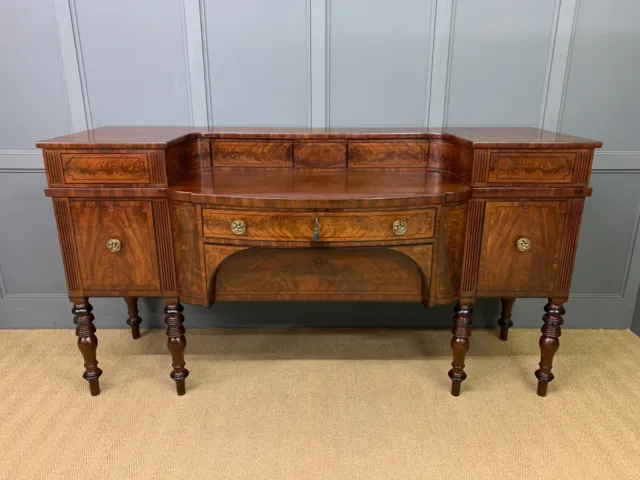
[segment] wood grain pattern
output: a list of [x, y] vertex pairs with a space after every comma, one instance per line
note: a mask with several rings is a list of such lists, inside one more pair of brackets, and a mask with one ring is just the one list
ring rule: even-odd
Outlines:
[[[205, 237], [225, 238], [232, 239], [306, 241], [312, 241], [317, 218], [318, 220], [319, 242], [344, 241], [364, 241], [432, 238], [434, 234], [435, 209], [417, 210], [407, 210], [391, 212], [327, 213], [297, 213], [255, 212], [251, 211], [212, 209], [203, 209], [203, 225]], [[231, 222], [241, 219], [247, 227], [242, 235], [232, 233]], [[394, 222], [402, 220], [407, 223], [407, 232], [402, 235], [395, 234], [393, 228]]]
[[462, 273], [463, 257], [467, 210], [467, 204], [444, 206], [441, 211], [441, 218], [436, 249], [435, 266], [432, 290], [432, 305], [454, 301], [459, 296]]
[[[107, 290], [154, 291], [161, 294], [159, 271], [151, 201], [71, 201], [70, 206], [74, 228], [82, 282], [85, 291], [96, 290]], [[114, 253], [107, 250], [107, 241], [113, 238], [121, 240], [122, 246], [120, 251]]]
[[346, 158], [346, 143], [325, 143], [313, 142], [311, 143], [295, 143], [293, 148], [294, 156], [294, 166], [301, 168], [346, 168], [347, 159]]
[[74, 231], [68, 199], [54, 199], [53, 204], [62, 256], [66, 279], [67, 287], [70, 295], [78, 294], [82, 289], [81, 277], [78, 263], [78, 259], [74, 235]]
[[166, 160], [168, 175], [172, 183], [176, 182], [185, 174], [190, 171], [207, 169], [212, 167], [210, 139], [198, 138], [195, 138], [169, 146], [166, 152]]
[[205, 244], [204, 243], [203, 248], [205, 264], [205, 276], [208, 302], [211, 304], [215, 303], [216, 299], [216, 292], [215, 287], [217, 283], [216, 279], [219, 269], [225, 260], [236, 253], [247, 249], [249, 247], [241, 246], [215, 245]]
[[[553, 293], [557, 274], [559, 256], [567, 209], [567, 202], [487, 202], [484, 219], [483, 236], [477, 291], [479, 295], [490, 295], [495, 292], [509, 292], [516, 296], [542, 296]], [[531, 249], [527, 251], [519, 251], [516, 245], [519, 238], [528, 238], [531, 242]]]
[[469, 182], [473, 164], [473, 149], [456, 143], [440, 140], [432, 140], [429, 145], [428, 166], [429, 170], [445, 172], [449, 173], [466, 182]]
[[389, 247], [390, 250], [396, 251], [401, 253], [412, 259], [418, 267], [422, 277], [422, 301], [424, 305], [429, 306], [429, 299], [431, 286], [432, 284], [431, 277], [433, 258], [433, 244], [423, 244], [421, 245], [412, 245]]
[[179, 296], [189, 302], [202, 305], [206, 303], [206, 299], [202, 296], [203, 291], [200, 258], [199, 231], [195, 206], [186, 204], [179, 204], [171, 203], [171, 216], [172, 230], [178, 289]]
[[241, 141], [216, 141], [212, 144], [213, 166], [220, 166], [251, 167], [293, 167], [293, 143], [284, 141], [263, 142]]
[[[290, 250], [253, 248], [238, 253], [221, 265], [216, 277], [215, 286], [215, 299], [239, 299], [245, 296], [254, 300], [303, 299], [324, 299], [333, 297], [349, 300], [352, 294], [360, 298], [381, 299], [400, 296], [406, 299], [421, 300], [423, 280], [415, 261], [405, 255], [385, 249], [308, 249]], [[207, 258], [209, 262], [209, 249], [217, 248], [207, 244]], [[207, 267], [211, 271], [214, 265]]]
[[89, 153], [68, 153], [62, 152], [61, 159], [64, 175], [64, 183], [69, 184], [116, 184], [127, 183], [146, 184], [151, 183], [148, 153], [103, 153], [99, 154]]
[[349, 168], [371, 167], [419, 167], [426, 168], [428, 163], [427, 158], [429, 146], [429, 142], [368, 142], [350, 141], [348, 144], [348, 164]]
[[480, 249], [482, 238], [482, 227], [484, 215], [484, 201], [480, 200], [474, 200], [469, 202], [466, 223], [463, 268], [461, 284], [461, 297], [465, 297], [474, 296], [476, 288], [478, 271], [478, 262], [480, 255]]
[[153, 220], [155, 228], [155, 239], [157, 244], [158, 260], [160, 279], [160, 284], [163, 292], [163, 296], [168, 297], [175, 296], [177, 292], [175, 273], [174, 256], [171, 229], [171, 222], [168, 202], [165, 200], [152, 200]]
[[576, 152], [544, 152], [501, 151], [499, 152], [491, 152], [490, 156], [488, 174], [488, 183], [525, 183], [568, 184], [572, 183], [576, 159]]
[[555, 290], [557, 295], [568, 295], [570, 288], [576, 254], [584, 204], [584, 199], [573, 199], [568, 201], [568, 209], [566, 223], [565, 234], [559, 261]]

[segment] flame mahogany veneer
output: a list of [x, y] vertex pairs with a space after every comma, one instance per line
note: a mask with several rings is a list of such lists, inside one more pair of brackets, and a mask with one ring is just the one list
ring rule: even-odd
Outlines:
[[139, 337], [138, 297], [164, 297], [172, 373], [179, 396], [185, 392], [185, 334], [182, 302], [210, 307], [215, 301], [314, 300], [421, 301], [426, 307], [456, 301], [452, 343], [452, 395], [459, 395], [469, 343], [473, 303], [476, 297], [501, 297], [500, 337], [506, 341], [515, 297], [548, 297], [540, 341], [541, 359], [536, 375], [539, 395], [546, 395], [571, 280], [584, 201], [592, 192], [588, 186], [594, 149], [602, 146], [600, 142], [535, 129], [517, 128], [424, 130], [224, 129], [164, 127], [107, 127], [37, 143], [43, 149], [48, 186], [45, 192], [53, 201], [72, 312], [91, 394], [98, 395], [101, 371], [96, 358], [97, 340], [89, 297], [123, 296], [128, 306], [128, 321], [134, 338]]

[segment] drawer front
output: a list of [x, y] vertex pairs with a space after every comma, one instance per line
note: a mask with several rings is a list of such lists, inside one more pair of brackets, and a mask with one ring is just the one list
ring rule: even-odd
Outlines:
[[[211, 209], [203, 209], [203, 228], [205, 237], [277, 241], [313, 241], [315, 228], [318, 232], [318, 240], [322, 242], [331, 241], [363, 241], [417, 239], [433, 238], [435, 221], [435, 209], [416, 210], [378, 213], [378, 212], [344, 213], [337, 214], [325, 213], [314, 214], [309, 212], [300, 213], [253, 212]], [[243, 228], [236, 229], [237, 233], [232, 230], [232, 223], [238, 221]]]
[[349, 142], [348, 147], [348, 163], [350, 168], [367, 167], [427, 167], [428, 142], [422, 141], [416, 141], [414, 142]]
[[308, 168], [346, 168], [346, 145], [343, 143], [296, 143], [294, 146], [294, 163], [295, 167]]
[[148, 153], [116, 153], [112, 154], [104, 153], [97, 154], [85, 153], [61, 153], [62, 168], [64, 173], [64, 183], [69, 184], [100, 184], [104, 183], [115, 184], [126, 183], [147, 184], [151, 183]]
[[222, 166], [237, 167], [291, 167], [293, 163], [292, 159], [293, 143], [286, 141], [258, 142], [244, 141], [213, 141], [212, 148], [213, 163], [214, 167]]
[[82, 282], [84, 290], [106, 291], [115, 290], [160, 291], [160, 283], [157, 260], [156, 241], [154, 235], [153, 209], [150, 201], [70, 201], [70, 208]]
[[589, 181], [593, 157], [593, 150], [579, 150], [569, 151], [547, 150], [524, 151], [510, 150], [476, 150], [475, 155], [472, 181], [472, 185], [519, 184], [541, 184], [574, 185], [587, 186]]
[[546, 296], [555, 290], [556, 280], [561, 253], [567, 213], [567, 202], [487, 202], [485, 210], [478, 279], [478, 294], [491, 294], [508, 292], [521, 293], [525, 296]]

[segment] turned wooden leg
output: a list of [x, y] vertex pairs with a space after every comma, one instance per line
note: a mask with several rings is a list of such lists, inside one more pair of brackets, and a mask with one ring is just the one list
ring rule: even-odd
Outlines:
[[172, 357], [172, 365], [173, 369], [170, 376], [176, 383], [177, 395], [185, 395], [185, 380], [190, 373], [185, 367], [184, 353], [186, 346], [185, 329], [183, 325], [184, 317], [182, 314], [183, 308], [179, 301], [174, 303], [167, 303], [165, 310], [165, 322], [167, 325], [166, 333], [168, 337], [167, 345]]
[[465, 357], [469, 347], [469, 338], [471, 335], [472, 310], [473, 302], [467, 301], [461, 301], [455, 306], [454, 326], [452, 330], [453, 334], [451, 345], [453, 356], [452, 368], [448, 374], [452, 381], [451, 395], [455, 396], [459, 396], [462, 382], [467, 376], [464, 370], [465, 364]]
[[132, 338], [136, 339], [140, 338], [140, 330], [139, 326], [142, 320], [138, 315], [138, 307], [137, 309], [138, 297], [124, 297], [128, 310], [128, 318], [126, 322], [130, 327]]
[[544, 324], [541, 330], [542, 334], [539, 343], [541, 353], [540, 368], [534, 373], [538, 380], [537, 394], [542, 397], [546, 396], [548, 384], [555, 378], [551, 371], [554, 356], [559, 347], [559, 338], [561, 334], [561, 326], [564, 321], [563, 317], [565, 310], [563, 306], [564, 300], [550, 299], [544, 309], [546, 312], [543, 318]]
[[97, 396], [100, 392], [99, 381], [102, 371], [98, 366], [96, 355], [98, 344], [98, 340], [95, 334], [96, 329], [93, 323], [94, 315], [91, 313], [93, 308], [86, 298], [74, 303], [72, 311], [74, 315], [74, 323], [76, 326], [76, 334], [78, 338], [78, 347], [83, 356], [85, 371], [82, 377], [89, 382], [90, 391], [92, 396]]
[[501, 316], [497, 323], [500, 327], [500, 339], [504, 341], [508, 340], [508, 334], [509, 330], [513, 325], [511, 317], [512, 308], [516, 298], [503, 297], [501, 298], [502, 308]]

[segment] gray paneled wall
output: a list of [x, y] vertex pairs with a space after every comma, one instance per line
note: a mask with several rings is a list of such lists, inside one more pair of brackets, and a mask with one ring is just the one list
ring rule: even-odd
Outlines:
[[[640, 280], [640, 250], [637, 233], [640, 214], [640, 101], [636, 81], [640, 74], [640, 3], [633, 0], [396, 0], [240, 0], [233, 2], [218, 0], [34, 0], [30, 2], [0, 1], [0, 296], [0, 328], [69, 327], [71, 320], [50, 201], [43, 196], [45, 180], [40, 152], [33, 147], [36, 140], [93, 126], [130, 125], [378, 126], [538, 126], [603, 140], [606, 146], [597, 154], [592, 182], [595, 194], [587, 202], [566, 326], [627, 329], [632, 321]], [[426, 311], [419, 305], [336, 304], [219, 304], [212, 309], [187, 308], [187, 325], [450, 325], [450, 305]], [[124, 326], [124, 303], [116, 298], [93, 301], [99, 327]], [[517, 301], [514, 317], [517, 326], [539, 326], [544, 300]], [[492, 326], [498, 313], [497, 301], [479, 301], [474, 322], [476, 326]], [[157, 300], [143, 301], [142, 314], [154, 326], [162, 326], [162, 307]]]

